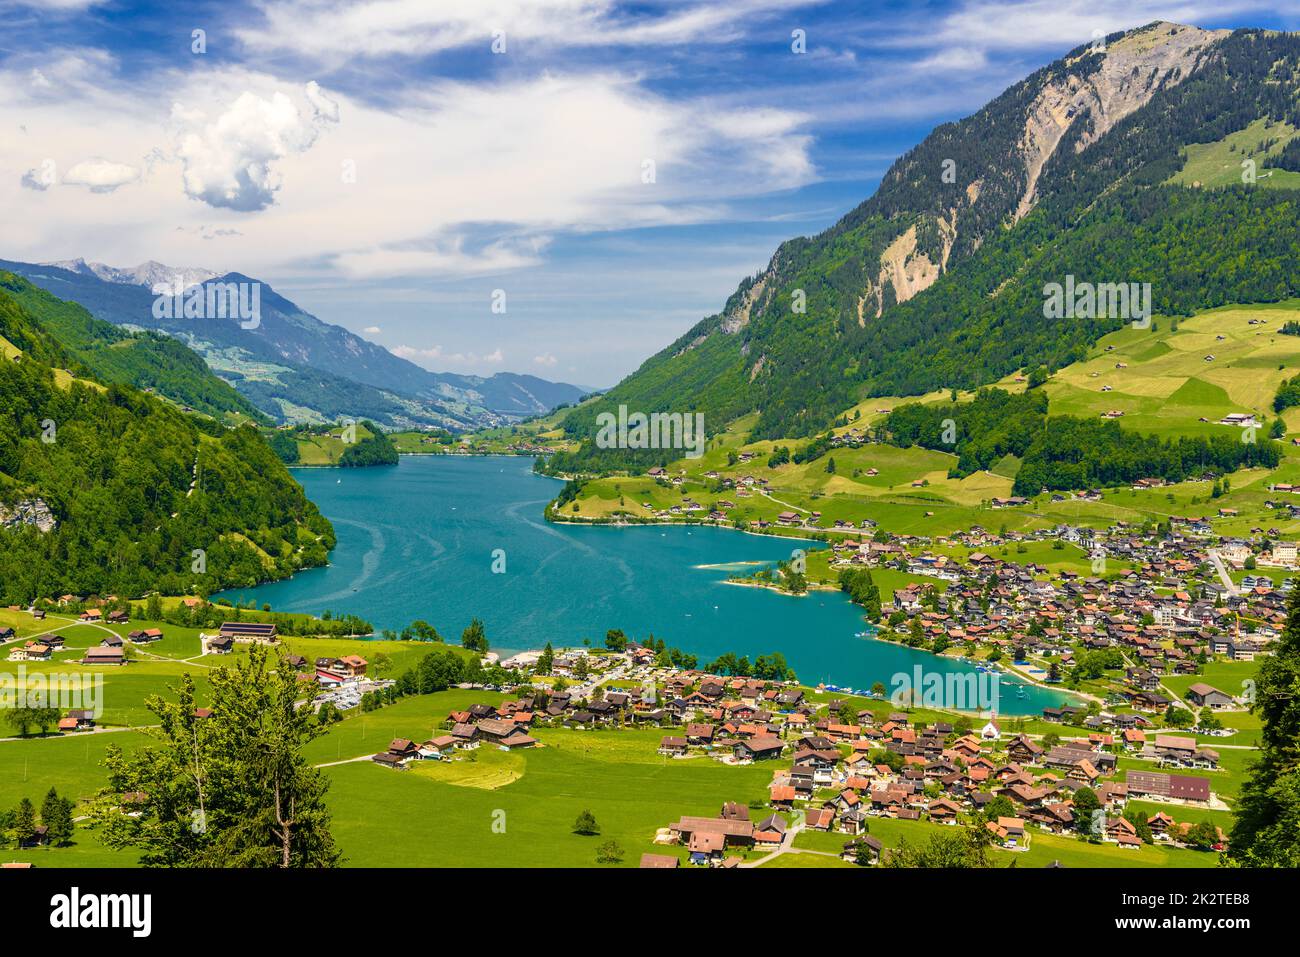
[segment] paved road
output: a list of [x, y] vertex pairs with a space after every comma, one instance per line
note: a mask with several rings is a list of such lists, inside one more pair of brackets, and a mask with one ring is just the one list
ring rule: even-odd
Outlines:
[[1215, 549], [1209, 549], [1208, 556], [1215, 567], [1223, 583], [1230, 595], [1236, 596], [1240, 594], [1240, 590], [1236, 584], [1232, 581], [1225, 565], [1221, 557]]

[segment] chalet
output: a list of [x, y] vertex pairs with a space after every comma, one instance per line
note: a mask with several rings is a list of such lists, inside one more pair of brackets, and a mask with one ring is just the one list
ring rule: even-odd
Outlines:
[[641, 856], [639, 867], [645, 869], [675, 869], [680, 867], [680, 860], [677, 856], [649, 853], [645, 853]]
[[1232, 696], [1210, 685], [1198, 682], [1191, 685], [1188, 689], [1186, 696], [1191, 703], [1199, 707], [1209, 707], [1215, 710], [1234, 706], [1235, 702]]
[[666, 736], [661, 738], [658, 753], [675, 757], [688, 755], [688, 743], [687, 738], [676, 736]]
[[12, 651], [9, 656], [10, 660], [19, 661], [47, 661], [52, 660], [53, 648], [41, 640], [26, 642], [23, 646]]
[[123, 647], [102, 647], [88, 648], [81, 662], [84, 665], [106, 665], [121, 666], [127, 662]]
[[1044, 753], [1043, 747], [1022, 733], [1010, 741], [1007, 747], [1008, 760], [1019, 763], [1036, 763]]
[[835, 818], [835, 811], [829, 807], [819, 809], [809, 809], [805, 816], [805, 827], [812, 830], [831, 831]]
[[735, 746], [734, 751], [735, 757], [739, 760], [758, 760], [775, 758], [780, 756], [784, 748], [785, 744], [781, 739], [773, 737], [756, 737], [751, 739], [738, 742]]
[[163, 639], [164, 635], [163, 630], [156, 628], [140, 629], [129, 632], [127, 636], [134, 644], [147, 644], [159, 641]]
[[759, 847], [778, 847], [784, 842], [788, 827], [784, 819], [778, 815], [772, 814], [756, 825], [753, 834], [754, 844]]
[[1011, 849], [1028, 847], [1029, 837], [1025, 828], [1025, 821], [1019, 818], [999, 816], [996, 821], [989, 821], [986, 826], [1002, 846]]
[[233, 652], [233, 638], [221, 636], [201, 635], [201, 642], [204, 654], [219, 655], [225, 655]]
[[883, 851], [883, 843], [877, 838], [865, 835], [845, 844], [841, 853], [841, 859], [855, 863], [864, 857], [871, 864], [877, 864]]

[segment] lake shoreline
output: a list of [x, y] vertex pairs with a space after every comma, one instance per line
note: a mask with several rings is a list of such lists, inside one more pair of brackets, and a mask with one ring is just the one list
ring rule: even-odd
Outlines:
[[[554, 480], [522, 465], [523, 455], [461, 455], [458, 466], [426, 454], [403, 456], [396, 469], [354, 468], [345, 476], [305, 465], [297, 477], [323, 514], [335, 525], [338, 540], [326, 566], [252, 589], [230, 589], [215, 597], [293, 612], [355, 614], [373, 623], [377, 637], [422, 618], [454, 636], [475, 617], [483, 620], [493, 650], [504, 653], [601, 643], [607, 630], [616, 628], [641, 641], [651, 634], [707, 663], [727, 653], [750, 657], [781, 651], [807, 686], [868, 687], [919, 667], [928, 672], [973, 673], [975, 664], [884, 641], [863, 641], [860, 634], [870, 631], [863, 610], [831, 583], [813, 584], [797, 605], [758, 597], [762, 583], [726, 582], [727, 576], [789, 559], [791, 548], [824, 550], [830, 543], [793, 528], [777, 534], [711, 523], [675, 522], [602, 523], [536, 520], [537, 504], [554, 498]], [[1027, 685], [1032, 697], [1011, 707], [1028, 715], [1059, 702], [1059, 692]], [[600, 532], [599, 527], [625, 528], [633, 524], [659, 527], [659, 533], [636, 536]], [[728, 538], [694, 528], [745, 531], [752, 539]], [[717, 584], [743, 584], [749, 589], [717, 588]]]

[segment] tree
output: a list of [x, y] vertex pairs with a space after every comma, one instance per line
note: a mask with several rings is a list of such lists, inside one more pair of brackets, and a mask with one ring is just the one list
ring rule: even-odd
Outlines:
[[377, 675], [384, 673], [392, 666], [392, 660], [390, 656], [383, 652], [378, 652], [371, 655], [369, 665], [373, 672]]
[[999, 795], [988, 802], [984, 810], [985, 820], [994, 821], [999, 817], [1016, 817], [1016, 809], [1010, 799], [1003, 795]]
[[991, 842], [991, 836], [984, 824], [975, 824], [957, 828], [944, 828], [930, 836], [924, 845], [916, 845], [905, 839], [884, 859], [884, 866], [892, 868], [931, 868], [954, 869], [985, 868], [991, 866], [988, 855], [988, 848]]
[[1185, 837], [1185, 842], [1193, 847], [1203, 850], [1211, 849], [1220, 842], [1218, 828], [1211, 821], [1206, 820], [1195, 823], [1189, 827]]
[[73, 802], [59, 797], [55, 788], [51, 787], [44, 799], [41, 810], [41, 822], [47, 829], [47, 838], [52, 845], [63, 846], [70, 842], [73, 834], [74, 827], [72, 814]]
[[480, 619], [474, 618], [462, 633], [461, 640], [462, 646], [470, 650], [485, 653], [490, 650], [483, 623]]
[[573, 833], [579, 834], [585, 836], [594, 836], [600, 834], [600, 828], [594, 816], [590, 810], [584, 810], [578, 816], [573, 827]]
[[20, 847], [32, 842], [36, 834], [36, 820], [34, 807], [30, 799], [24, 797], [20, 801], [15, 813], [13, 830]]
[[1093, 822], [1094, 812], [1101, 808], [1101, 803], [1095, 792], [1091, 788], [1081, 787], [1075, 792], [1073, 810], [1075, 827], [1081, 832], [1087, 834], [1093, 833]]
[[858, 838], [854, 844], [854, 862], [860, 866], [870, 866], [873, 862], [873, 850], [862, 837], [867, 833], [868, 827], [867, 822], [864, 821], [861, 826], [861, 830]]
[[1300, 591], [1292, 592], [1286, 625], [1270, 656], [1264, 657], [1257, 673], [1252, 711], [1260, 716], [1262, 725], [1260, 756], [1250, 767], [1239, 798], [1227, 856], [1229, 863], [1254, 867], [1300, 867]]
[[596, 859], [597, 863], [604, 864], [614, 864], [621, 863], [624, 858], [624, 851], [616, 841], [611, 840], [601, 844], [597, 850]]
[[153, 592], [149, 596], [146, 603], [145, 613], [144, 617], [148, 620], [153, 621], [161, 621], [163, 617], [163, 613], [161, 599], [157, 592]]
[[[160, 724], [144, 732], [157, 742], [126, 754], [114, 744], [105, 752], [110, 781], [94, 811], [108, 847], [140, 849], [144, 866], [251, 867], [319, 868], [336, 866], [341, 859], [330, 832], [330, 813], [324, 800], [330, 779], [304, 759], [301, 748], [325, 732], [310, 707], [297, 705], [301, 692], [295, 671], [269, 649], [253, 644], [245, 662], [210, 671], [210, 715], [196, 716], [194, 682], [188, 674], [183, 677], [174, 702], [153, 695], [146, 703]], [[120, 806], [123, 792], [145, 795], [130, 807], [139, 816], [128, 816]]]
[[436, 628], [423, 619], [416, 619], [410, 623], [409, 629], [416, 638], [423, 641], [429, 641], [440, 642], [443, 640]]
[[627, 639], [625, 633], [620, 629], [609, 629], [605, 637], [605, 647], [611, 651], [620, 652], [625, 651], [627, 644]]
[[551, 642], [548, 641], [538, 658], [535, 669], [538, 674], [543, 675], [547, 675], [551, 673], [554, 663], [554, 653]]

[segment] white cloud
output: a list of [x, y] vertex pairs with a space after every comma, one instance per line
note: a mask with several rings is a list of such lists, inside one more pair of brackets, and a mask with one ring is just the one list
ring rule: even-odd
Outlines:
[[27, 170], [21, 178], [20, 183], [23, 188], [42, 192], [46, 190], [57, 182], [57, 176], [56, 167], [53, 161], [47, 161], [39, 167]]
[[436, 361], [440, 368], [455, 367], [472, 368], [484, 365], [498, 365], [504, 361], [503, 351], [499, 347], [489, 353], [481, 355], [474, 352], [457, 352], [447, 353], [439, 345], [423, 348], [403, 344], [390, 349], [392, 353], [402, 358], [421, 363]]
[[252, 50], [285, 51], [320, 57], [419, 55], [477, 45], [490, 50], [495, 34], [504, 34], [507, 52], [540, 47], [635, 46], [675, 45], [689, 42], [719, 44], [735, 39], [762, 14], [821, 4], [826, 0], [674, 0], [649, 4], [632, 16], [613, 0], [365, 0], [279, 0], [261, 4], [264, 21], [236, 31], [239, 39]]
[[275, 164], [286, 157], [307, 151], [315, 142], [323, 124], [338, 121], [338, 104], [326, 97], [314, 82], [307, 85], [306, 96], [313, 110], [311, 118], [305, 117], [293, 100], [279, 90], [267, 98], [245, 91], [212, 121], [202, 110], [191, 110], [176, 102], [171, 115], [181, 130], [176, 154], [183, 164], [183, 180], [185, 193], [214, 207], [222, 207], [245, 212], [263, 209], [273, 204], [283, 179]]
[[538, 365], [545, 367], [553, 367], [557, 365], [558, 359], [553, 355], [548, 353], [533, 357], [533, 362]]
[[[0, 137], [0, 167], [31, 172], [0, 183], [0, 205], [31, 226], [5, 248], [11, 257], [39, 261], [81, 255], [118, 264], [160, 259], [266, 276], [311, 274], [347, 278], [486, 276], [543, 264], [554, 236], [595, 231], [684, 224], [728, 218], [730, 201], [802, 185], [814, 178], [803, 114], [706, 99], [672, 100], [647, 90], [639, 77], [609, 71], [523, 75], [472, 83], [419, 79], [381, 106], [240, 68], [188, 69], [123, 80], [112, 59], [75, 49], [40, 61], [53, 90], [34, 90], [28, 81], [30, 60], [0, 66], [0, 123], [27, 125], [26, 136]], [[41, 156], [64, 162], [94, 155], [145, 157], [137, 186], [104, 196], [100, 218], [89, 224], [73, 191], [41, 190]], [[641, 182], [644, 160], [656, 162], [655, 183]]]
[[380, 326], [373, 325], [364, 328], [362, 331], [368, 335], [379, 335], [382, 331]]
[[140, 171], [137, 167], [96, 157], [76, 163], [63, 175], [63, 182], [68, 185], [77, 185], [84, 186], [93, 192], [100, 193], [111, 192], [124, 185], [137, 181], [140, 177]]

